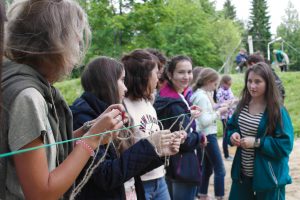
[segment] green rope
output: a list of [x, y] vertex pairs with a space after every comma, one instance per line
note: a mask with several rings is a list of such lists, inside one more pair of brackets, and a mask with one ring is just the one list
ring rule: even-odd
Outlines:
[[[0, 158], [8, 157], [11, 156], [27, 152], [32, 151], [43, 148], [47, 148], [56, 145], [58, 145], [70, 142], [76, 141], [82, 139], [98, 136], [102, 136], [107, 134], [110, 133], [118, 131], [126, 130], [132, 128], [134, 128], [140, 126], [140, 124], [138, 125], [132, 126], [120, 129], [112, 130], [104, 132], [103, 132], [96, 134], [85, 136], [80, 137], [67, 140], [62, 141], [49, 144], [42, 145], [34, 147], [23, 149], [15, 151], [8, 152], [6, 153], [0, 154]], [[181, 115], [168, 118], [166, 118], [159, 121], [165, 121], [171, 119], [176, 118]], [[183, 115], [190, 115], [190, 113], [185, 113], [187, 114], [180, 114]]]

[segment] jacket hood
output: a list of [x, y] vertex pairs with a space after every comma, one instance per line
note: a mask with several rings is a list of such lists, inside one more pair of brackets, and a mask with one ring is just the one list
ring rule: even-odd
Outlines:
[[[89, 92], [85, 92], [80, 96], [82, 97], [77, 98], [74, 102], [70, 107], [71, 110], [73, 115], [74, 120], [78, 118], [80, 116], [78, 115], [85, 116], [89, 116], [94, 119], [98, 117], [101, 113], [103, 113], [108, 106], [107, 104], [99, 99], [93, 94]], [[75, 129], [80, 127], [75, 127], [76, 126], [74, 122], [74, 130]]]
[[155, 100], [154, 106], [158, 112], [164, 109], [172, 104], [177, 103], [175, 104], [181, 103], [185, 104], [184, 103], [179, 94], [173, 89], [171, 87], [169, 84], [166, 84], [159, 92]]

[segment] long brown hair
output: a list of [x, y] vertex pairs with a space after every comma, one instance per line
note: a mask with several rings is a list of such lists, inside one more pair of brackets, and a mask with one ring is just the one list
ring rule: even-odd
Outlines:
[[150, 100], [152, 99], [152, 95], [148, 88], [149, 79], [151, 75], [151, 71], [157, 66], [159, 62], [158, 58], [154, 55], [145, 50], [139, 49], [137, 49], [128, 54], [123, 56], [122, 59], [122, 63], [124, 64], [125, 72], [126, 70], [125, 84], [128, 90], [126, 94], [126, 97], [130, 98], [132, 100], [137, 100], [141, 99]]
[[93, 93], [97, 98], [103, 101], [108, 105], [120, 103], [120, 98], [118, 90], [118, 83], [117, 85], [118, 80], [121, 76], [124, 69], [123, 64], [111, 58], [102, 56], [95, 59], [88, 64], [83, 73], [81, 77], [81, 83], [85, 91]]
[[275, 79], [270, 67], [266, 63], [262, 62], [259, 62], [255, 64], [250, 68], [248, 68], [245, 74], [245, 80], [244, 87], [241, 93], [241, 99], [237, 107], [235, 112], [239, 114], [245, 105], [249, 104], [251, 100], [251, 96], [249, 91], [247, 87], [248, 77], [250, 73], [251, 72], [252, 72], [258, 75], [264, 80], [266, 84], [266, 88], [265, 92], [264, 97], [266, 101], [267, 119], [267, 124], [268, 124], [266, 132], [269, 135], [273, 136], [276, 128], [276, 124], [281, 123], [280, 104], [281, 105], [280, 101], [280, 97], [278, 89], [275, 83]]

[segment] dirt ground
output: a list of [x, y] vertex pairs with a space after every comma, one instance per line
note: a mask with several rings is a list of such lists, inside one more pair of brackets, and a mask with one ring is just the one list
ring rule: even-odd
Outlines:
[[[290, 173], [292, 177], [293, 181], [293, 183], [289, 185], [286, 186], [286, 200], [300, 200], [300, 139], [296, 139], [294, 143], [294, 148], [290, 156], [290, 165], [289, 163], [290, 169]], [[225, 199], [228, 199], [231, 183], [230, 171], [231, 169], [232, 161], [228, 161], [224, 159], [225, 169], [226, 167], [225, 188]], [[209, 196], [213, 197], [214, 196], [213, 183], [213, 178], [212, 176], [210, 180], [209, 191]], [[229, 147], [229, 151], [231, 155], [234, 155], [235, 149], [234, 147]], [[222, 152], [222, 142], [220, 138], [219, 141], [219, 145]]]

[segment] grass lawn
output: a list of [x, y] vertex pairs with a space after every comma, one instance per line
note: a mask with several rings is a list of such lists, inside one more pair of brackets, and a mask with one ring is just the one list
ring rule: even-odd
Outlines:
[[[300, 136], [300, 72], [289, 72], [285, 73], [277, 72], [277, 73], [283, 82], [286, 92], [285, 105], [292, 119], [293, 124], [295, 133], [298, 136]], [[83, 90], [80, 84], [80, 79], [74, 79], [68, 80], [55, 84], [55, 86], [59, 88], [68, 103], [68, 104], [72, 104], [75, 99], [80, 96]], [[232, 74], [233, 82], [232, 89], [235, 95], [235, 96], [239, 96], [241, 90], [244, 84], [244, 74]], [[219, 132], [221, 135], [221, 123], [219, 123]]]

